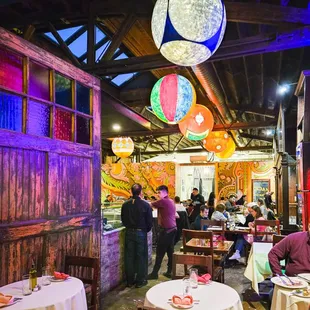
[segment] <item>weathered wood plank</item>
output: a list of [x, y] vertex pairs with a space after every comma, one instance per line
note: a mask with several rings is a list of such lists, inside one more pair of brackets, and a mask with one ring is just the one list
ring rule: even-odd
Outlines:
[[23, 170], [22, 172], [23, 164], [23, 150], [19, 149], [17, 151], [17, 168], [16, 175], [17, 173], [16, 188], [16, 197], [17, 195], [16, 204], [16, 213], [15, 217], [17, 221], [20, 221], [22, 218], [22, 213], [23, 207], [22, 209], [23, 201]]
[[8, 218], [8, 222], [12, 222], [15, 221], [16, 205], [16, 189], [17, 169], [17, 154], [16, 149], [9, 149], [10, 162], [9, 163], [9, 171], [10, 183], [9, 200], [10, 202], [8, 206], [9, 210]]
[[8, 210], [10, 203], [9, 195], [10, 193], [10, 179], [9, 175], [10, 171], [9, 167], [10, 159], [9, 149], [4, 147], [3, 152], [3, 180], [2, 199], [2, 222], [7, 222], [8, 220]]

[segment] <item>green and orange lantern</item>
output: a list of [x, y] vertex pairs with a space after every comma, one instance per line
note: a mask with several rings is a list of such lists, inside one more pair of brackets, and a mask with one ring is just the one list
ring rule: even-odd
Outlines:
[[236, 146], [232, 138], [230, 136], [229, 138], [226, 149], [223, 151], [215, 154], [218, 158], [222, 159], [226, 159], [231, 157], [234, 153], [236, 148]]
[[112, 150], [115, 155], [121, 158], [126, 158], [130, 156], [133, 153], [134, 149], [134, 144], [133, 140], [129, 137], [116, 137], [118, 138], [114, 138], [112, 144]]
[[196, 103], [196, 93], [194, 88], [190, 82], [184, 77], [176, 74], [170, 74], [158, 80], [154, 86], [152, 90], [150, 99], [152, 108], [153, 111], [158, 118], [164, 122], [170, 124], [176, 124], [183, 120]]
[[179, 124], [179, 128], [181, 132], [184, 136], [190, 140], [201, 140], [207, 137], [212, 130], [214, 125], [214, 119], [212, 114], [210, 110], [206, 107], [202, 105], [196, 104], [191, 110], [185, 118]]
[[227, 147], [228, 142], [229, 140], [229, 136], [227, 132], [225, 131], [213, 131], [203, 140], [203, 144], [204, 148], [210, 152], [218, 153], [224, 151]]

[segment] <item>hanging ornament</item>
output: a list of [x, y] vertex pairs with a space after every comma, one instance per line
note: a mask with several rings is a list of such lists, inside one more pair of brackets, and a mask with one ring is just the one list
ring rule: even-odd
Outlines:
[[129, 137], [116, 137], [118, 138], [114, 138], [112, 144], [112, 150], [115, 155], [121, 158], [125, 158], [130, 156], [133, 153], [134, 149], [134, 144], [133, 140]]
[[152, 20], [152, 34], [156, 45], [162, 55], [171, 62], [183, 66], [193, 66], [201, 63], [205, 61], [213, 55], [221, 43], [223, 39], [226, 27], [226, 13], [224, 3], [220, 0], [157, 0], [153, 11]]
[[226, 149], [229, 138], [229, 136], [227, 132], [225, 131], [212, 131], [207, 137], [207, 138], [203, 140], [203, 144], [204, 148], [210, 152], [218, 153], [223, 151]]
[[179, 128], [181, 132], [184, 136], [190, 140], [201, 140], [208, 136], [208, 134], [212, 131], [214, 124], [214, 119], [212, 114], [208, 108], [202, 105], [196, 104], [192, 110], [188, 114], [179, 124]]
[[223, 151], [215, 154], [218, 158], [222, 159], [226, 159], [231, 157], [234, 153], [236, 148], [235, 144], [232, 138], [230, 136], [227, 144], [227, 148]]
[[171, 74], [164, 77], [157, 81], [152, 90], [150, 99], [151, 101], [152, 110], [159, 119], [166, 123], [171, 124], [176, 124], [182, 120], [186, 116], [190, 110], [196, 103], [196, 93], [194, 88], [190, 82], [184, 77], [176, 74]]

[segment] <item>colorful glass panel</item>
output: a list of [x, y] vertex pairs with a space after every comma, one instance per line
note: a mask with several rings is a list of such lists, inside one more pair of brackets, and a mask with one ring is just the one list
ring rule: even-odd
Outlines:
[[50, 107], [44, 104], [39, 103], [35, 101], [30, 100], [28, 104], [28, 118], [27, 133], [29, 134], [48, 137], [50, 136]]
[[18, 96], [3, 92], [0, 92], [0, 128], [12, 130], [20, 132], [22, 131], [22, 117], [23, 113], [22, 102], [22, 98]]
[[90, 143], [90, 120], [80, 116], [77, 116], [77, 141], [78, 143], [87, 144], [89, 145]]
[[55, 74], [55, 95], [56, 103], [62, 105], [66, 107], [72, 108], [72, 85], [71, 80], [68, 79], [61, 75], [57, 74]]
[[90, 89], [78, 83], [76, 85], [76, 96], [77, 110], [81, 112], [86, 114], [90, 114]]
[[29, 67], [29, 94], [36, 97], [41, 98], [45, 100], [50, 100], [49, 87], [49, 70], [46, 68], [33, 62], [30, 62]]
[[59, 109], [56, 108], [55, 119], [55, 138], [61, 140], [72, 141], [72, 114], [69, 112]]
[[0, 48], [0, 85], [7, 88], [21, 92], [22, 92], [23, 88], [23, 82], [22, 57], [19, 56], [9, 51]]

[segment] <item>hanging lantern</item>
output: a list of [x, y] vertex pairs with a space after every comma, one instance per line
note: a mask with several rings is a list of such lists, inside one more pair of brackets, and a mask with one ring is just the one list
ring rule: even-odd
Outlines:
[[227, 148], [223, 151], [215, 154], [218, 158], [225, 159], [226, 159], [232, 156], [235, 151], [236, 147], [234, 142], [232, 138], [230, 137], [227, 144]]
[[201, 140], [208, 136], [208, 134], [212, 131], [214, 124], [214, 119], [212, 114], [208, 108], [202, 105], [196, 104], [192, 110], [188, 114], [184, 120], [179, 123], [179, 128], [181, 132], [184, 136], [190, 140]]
[[203, 144], [204, 148], [210, 152], [218, 153], [224, 151], [226, 148], [229, 140], [229, 136], [227, 132], [223, 131], [212, 131], [207, 137], [207, 138], [203, 140]]
[[152, 34], [156, 45], [162, 55], [171, 62], [183, 66], [193, 66], [201, 63], [205, 61], [213, 55], [221, 43], [223, 39], [226, 27], [226, 14], [225, 7], [221, 0], [157, 0], [153, 11], [152, 20]]
[[114, 138], [112, 144], [112, 150], [115, 155], [121, 158], [125, 158], [130, 156], [133, 153], [134, 149], [134, 144], [133, 140], [129, 137], [117, 137], [119, 138]]
[[182, 120], [196, 103], [196, 93], [194, 88], [190, 82], [184, 77], [176, 74], [171, 74], [164, 77], [157, 81], [152, 90], [151, 95], [151, 104], [153, 111], [158, 118], [164, 122], [170, 124], [176, 124]]

